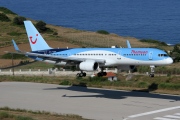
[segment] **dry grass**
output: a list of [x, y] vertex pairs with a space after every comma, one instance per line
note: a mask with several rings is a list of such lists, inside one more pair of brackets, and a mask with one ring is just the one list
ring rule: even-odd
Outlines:
[[138, 39], [131, 37], [122, 37], [115, 34], [111, 34], [107, 35], [99, 34], [95, 32], [86, 31], [82, 31], [73, 29], [60, 27], [56, 26], [49, 25], [49, 27], [55, 29], [58, 33], [58, 35], [63, 37], [67, 39], [69, 43], [70, 42], [77, 43], [83, 46], [92, 47], [106, 47], [115, 46], [115, 45], [123, 47], [127, 47], [126, 44], [126, 40], [129, 40], [132, 46], [135, 47], [146, 47], [155, 46], [154, 44], [148, 45], [150, 44], [140, 42]]
[[[2, 66], [2, 68], [11, 66], [12, 64], [12, 60], [10, 59], [0, 59], [0, 69]], [[14, 65], [15, 65], [19, 64], [21, 60], [14, 60]]]
[[171, 68], [179, 68], [180, 64], [180, 62], [176, 62], [178, 63], [174, 63], [166, 67]]
[[[18, 116], [24, 116], [29, 117], [36, 120], [86, 120], [80, 116], [76, 115], [71, 115], [69, 114], [65, 115], [67, 114], [62, 115], [53, 113], [44, 113], [40, 114], [31, 112], [24, 111], [8, 110], [0, 110], [0, 112], [5, 112], [11, 115]], [[8, 119], [3, 119], [6, 120], [14, 120], [14, 118], [6, 118]]]

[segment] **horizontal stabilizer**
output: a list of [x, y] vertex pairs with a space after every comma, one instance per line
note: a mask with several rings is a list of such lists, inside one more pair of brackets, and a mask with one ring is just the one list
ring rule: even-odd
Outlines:
[[17, 52], [21, 52], [16, 43], [14, 40], [12, 40], [13, 44], [14, 47]]

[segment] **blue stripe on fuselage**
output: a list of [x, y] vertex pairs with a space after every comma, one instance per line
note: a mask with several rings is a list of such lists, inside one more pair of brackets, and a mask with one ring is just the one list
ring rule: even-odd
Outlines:
[[34, 53], [45, 54], [49, 54], [61, 52], [66, 51], [74, 48], [70, 48], [66, 49], [68, 48], [64, 48], [62, 49], [49, 49], [45, 50], [33, 51], [31, 52]]
[[[79, 54], [87, 52], [93, 52], [91, 53], [96, 54], [96, 51], [100, 51], [100, 54], [105, 54], [105, 52], [112, 52], [113, 54], [117, 54], [127, 58], [129, 58], [133, 59], [146, 61], [150, 59], [148, 58], [152, 58], [152, 60], [161, 60], [168, 57], [169, 56], [165, 57], [159, 57], [158, 54], [166, 54], [163, 50], [152, 48], [67, 48], [63, 49], [53, 49], [37, 51], [33, 51], [33, 53], [46, 54], [57, 54], [55, 55], [60, 54], [65, 56], [62, 57], [68, 57], [75, 54]], [[95, 57], [93, 56], [92, 56], [93, 58]], [[102, 58], [103, 60], [103, 55]]]

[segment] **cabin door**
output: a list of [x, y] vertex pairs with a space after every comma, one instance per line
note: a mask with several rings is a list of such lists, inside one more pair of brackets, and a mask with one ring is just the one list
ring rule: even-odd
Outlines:
[[68, 57], [72, 56], [71, 55], [70, 51], [69, 53], [68, 51]]
[[120, 60], [121, 60], [121, 51], [118, 51], [117, 59]]
[[149, 60], [152, 60], [153, 58], [153, 53], [154, 52], [150, 51], [149, 56]]

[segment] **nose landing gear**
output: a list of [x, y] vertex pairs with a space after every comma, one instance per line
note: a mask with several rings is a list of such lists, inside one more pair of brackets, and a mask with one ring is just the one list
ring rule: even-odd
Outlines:
[[150, 77], [154, 77], [154, 74], [155, 70], [154, 72], [155, 66], [153, 65], [150, 66], [151, 72], [149, 75]]

